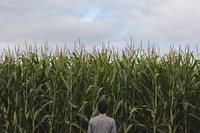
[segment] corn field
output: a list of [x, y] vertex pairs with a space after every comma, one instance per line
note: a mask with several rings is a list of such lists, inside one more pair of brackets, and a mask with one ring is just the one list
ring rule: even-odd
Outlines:
[[156, 51], [152, 46], [147, 50], [140, 48], [135, 48], [132, 46], [127, 46], [124, 50], [117, 52], [112, 48], [104, 47], [100, 50], [95, 49], [91, 52], [87, 52], [83, 47], [77, 48], [73, 50], [63, 49], [58, 49], [53, 53], [48, 51], [46, 45], [43, 49], [28, 47], [26, 51], [19, 52], [19, 50], [11, 51], [7, 48], [4, 52], [0, 60], [0, 132], [5, 133], [86, 133], [90, 118], [98, 115], [97, 104], [99, 100], [106, 99], [109, 105], [107, 115], [113, 117], [116, 121], [117, 133], [200, 133], [200, 61], [198, 57], [186, 47], [186, 51], [170, 49], [168, 53], [162, 56], [156, 53]]

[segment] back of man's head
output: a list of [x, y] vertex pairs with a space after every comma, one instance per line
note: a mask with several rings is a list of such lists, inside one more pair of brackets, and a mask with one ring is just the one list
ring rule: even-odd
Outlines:
[[98, 103], [98, 107], [99, 113], [104, 114], [106, 113], [108, 106], [107, 102], [104, 100], [103, 100]]

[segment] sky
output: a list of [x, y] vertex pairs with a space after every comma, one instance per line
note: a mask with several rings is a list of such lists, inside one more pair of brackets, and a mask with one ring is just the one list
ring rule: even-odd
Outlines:
[[189, 45], [191, 50], [195, 50], [197, 46], [200, 47], [200, 12], [199, 10], [200, 0], [106, 0], [104, 1], [96, 0], [22, 0], [0, 0], [0, 53], [5, 48], [9, 47], [13, 50], [15, 46], [19, 46], [21, 49], [25, 49], [25, 42], [29, 45], [35, 45], [35, 42], [39, 47], [47, 42], [49, 47], [49, 48], [54, 50], [56, 45], [61, 49], [65, 44], [69, 49], [73, 48], [79, 39], [81, 43], [88, 51], [94, 48], [101, 48], [102, 44], [108, 45], [109, 44], [115, 49], [122, 50], [130, 43], [131, 39], [133, 40], [135, 47], [140, 47], [141, 41], [144, 48], [148, 48], [148, 44], [153, 45], [162, 52], [166, 53], [172, 44], [176, 48], [181, 47], [184, 49], [185, 45]]

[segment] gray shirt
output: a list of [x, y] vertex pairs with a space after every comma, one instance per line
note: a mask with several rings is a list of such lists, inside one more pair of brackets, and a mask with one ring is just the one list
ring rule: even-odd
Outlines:
[[88, 128], [88, 133], [116, 133], [116, 129], [115, 120], [113, 118], [106, 116], [97, 116], [91, 119], [90, 120]]

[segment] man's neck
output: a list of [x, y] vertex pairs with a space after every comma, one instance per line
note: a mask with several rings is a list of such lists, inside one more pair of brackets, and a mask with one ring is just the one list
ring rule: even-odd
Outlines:
[[106, 113], [102, 114], [100, 112], [99, 116], [106, 116]]

